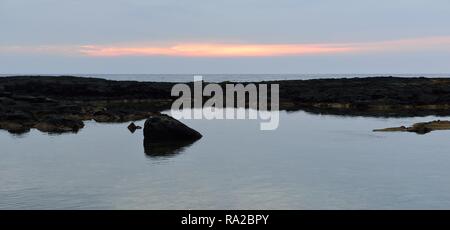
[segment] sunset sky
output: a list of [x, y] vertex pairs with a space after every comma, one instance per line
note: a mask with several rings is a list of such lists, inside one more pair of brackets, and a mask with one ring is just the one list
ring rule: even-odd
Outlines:
[[149, 73], [450, 73], [450, 0], [340, 0], [232, 0], [222, 1], [200, 0], [183, 1], [167, 0], [67, 0], [0, 0], [0, 74], [30, 74]]

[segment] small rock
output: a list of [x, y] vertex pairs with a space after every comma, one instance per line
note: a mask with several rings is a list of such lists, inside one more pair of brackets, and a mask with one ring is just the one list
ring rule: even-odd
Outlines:
[[135, 125], [133, 121], [127, 128], [128, 128], [131, 133], [133, 133], [138, 129], [142, 129], [142, 127]]

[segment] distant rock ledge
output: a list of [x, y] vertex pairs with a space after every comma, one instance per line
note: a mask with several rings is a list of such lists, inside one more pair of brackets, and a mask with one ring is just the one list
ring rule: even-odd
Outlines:
[[435, 121], [427, 122], [416, 123], [409, 127], [402, 126], [400, 127], [395, 127], [380, 129], [376, 129], [372, 131], [376, 132], [414, 132], [420, 134], [424, 134], [437, 130], [450, 130], [450, 121], [444, 121], [439, 120]]

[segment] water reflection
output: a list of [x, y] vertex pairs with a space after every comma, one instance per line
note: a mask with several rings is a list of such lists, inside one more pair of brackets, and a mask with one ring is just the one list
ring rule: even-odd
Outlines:
[[[0, 209], [222, 209], [448, 209], [450, 205], [450, 153], [449, 131], [435, 132], [422, 136], [411, 133], [372, 133], [373, 128], [393, 127], [425, 121], [438, 120], [438, 117], [392, 118], [347, 117], [326, 115], [318, 116], [303, 112], [292, 113], [280, 112], [280, 127], [276, 131], [260, 132], [258, 120], [183, 120], [182, 122], [202, 133], [205, 137], [197, 143], [144, 143], [142, 129], [131, 136], [124, 124], [100, 124], [93, 121], [86, 122], [86, 128], [77, 134], [50, 136], [33, 129], [22, 138], [15, 138], [5, 131], [0, 131]], [[144, 127], [144, 120], [134, 123]]]
[[152, 158], [164, 158], [173, 157], [183, 152], [194, 143], [198, 140], [171, 141], [155, 141], [147, 139], [144, 138], [144, 150], [147, 157]]

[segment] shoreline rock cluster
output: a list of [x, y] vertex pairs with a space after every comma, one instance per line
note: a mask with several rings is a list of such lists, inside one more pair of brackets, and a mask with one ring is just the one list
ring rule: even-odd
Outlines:
[[375, 132], [414, 132], [418, 134], [424, 134], [428, 133], [432, 131], [441, 130], [450, 130], [450, 121], [446, 121], [436, 120], [436, 121], [416, 123], [409, 127], [404, 126], [387, 128], [382, 129], [378, 129], [372, 130]]
[[0, 128], [15, 134], [25, 133], [34, 128], [40, 131], [50, 133], [77, 132], [85, 126], [83, 121], [92, 120], [99, 122], [114, 123], [141, 120], [158, 113], [163, 108], [170, 106], [171, 100], [164, 97], [161, 91], [167, 88], [163, 85], [159, 88], [150, 84], [143, 86], [136, 82], [127, 82], [109, 81], [102, 79], [97, 79], [73, 77], [1, 77], [0, 82]]
[[[76, 132], [85, 126], [83, 121], [92, 120], [99, 122], [127, 122], [145, 119], [162, 111], [170, 108], [171, 104], [174, 99], [170, 94], [172, 86], [177, 83], [158, 82], [115, 81], [93, 78], [66, 76], [16, 76], [16, 77], [0, 77], [0, 128], [13, 133], [24, 133], [35, 127], [41, 131], [53, 133]], [[289, 111], [302, 110], [313, 113], [358, 116], [381, 116], [385, 117], [443, 115], [450, 115], [450, 78], [406, 78], [384, 77], [362, 78], [271, 81], [261, 82], [267, 84], [279, 84], [280, 94], [280, 109]], [[230, 82], [222, 82], [221, 86], [228, 84], [237, 84]]]

